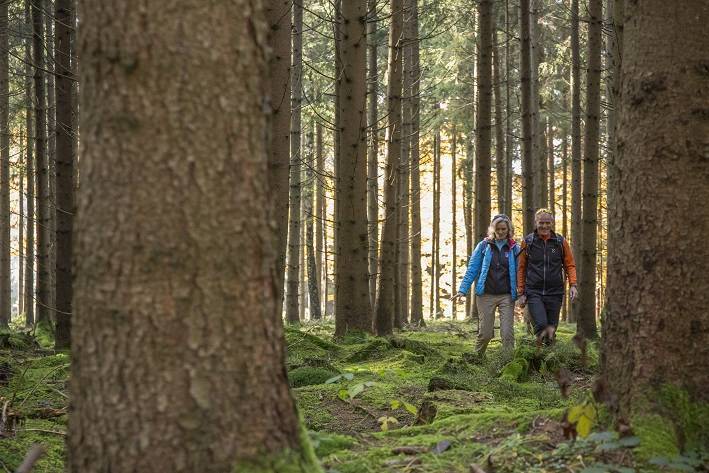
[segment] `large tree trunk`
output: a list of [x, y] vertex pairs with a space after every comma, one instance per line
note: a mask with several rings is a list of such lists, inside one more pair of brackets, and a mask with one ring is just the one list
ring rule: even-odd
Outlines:
[[[581, 270], [583, 263], [581, 256], [582, 246], [582, 192], [581, 139], [580, 62], [579, 0], [571, 0], [571, 50], [572, 54], [571, 83], [572, 96], [571, 113], [571, 185], [572, 192], [571, 199], [571, 236], [572, 248], [577, 266], [577, 273], [580, 277], [578, 283], [583, 284], [582, 274]], [[576, 322], [581, 303], [578, 297], [571, 305], [568, 318], [568, 322]]]
[[[26, 211], [27, 219], [26, 253], [24, 261], [25, 269], [24, 293], [20, 296], [24, 298], [25, 318], [26, 326], [32, 326], [35, 322], [34, 275], [35, 245], [35, 186], [36, 180], [33, 148], [36, 137], [33, 128], [33, 111], [32, 86], [33, 82], [32, 75], [32, 48], [33, 38], [28, 37], [25, 41], [25, 106], [27, 138], [26, 161], [27, 190], [26, 199], [27, 207]], [[31, 12], [31, 0], [25, 0], [25, 26], [29, 32], [33, 30], [33, 20]]]
[[405, 27], [407, 31], [407, 37], [411, 42], [411, 66], [406, 70], [406, 74], [410, 75], [411, 113], [410, 156], [411, 178], [411, 278], [410, 319], [412, 324], [425, 325], [423, 317], [423, 304], [421, 254], [421, 200], [419, 137], [420, 119], [420, 102], [419, 91], [420, 81], [418, 15], [418, 0], [406, 0], [409, 17]]
[[342, 69], [338, 77], [339, 117], [338, 127], [340, 139], [336, 187], [337, 201], [336, 211], [337, 247], [336, 258], [338, 258], [335, 287], [336, 291], [336, 335], [341, 336], [351, 330], [372, 332], [372, 312], [369, 295], [367, 195], [366, 88], [366, 26], [364, 21], [367, 11], [366, 0], [351, 0], [342, 3], [342, 31], [340, 46]]
[[478, 240], [486, 236], [491, 214], [491, 140], [492, 82], [493, 0], [478, 0], [479, 41], [477, 69], [478, 77], [477, 85], [478, 89], [478, 94], [476, 126], [476, 205], [475, 237]]
[[55, 344], [57, 349], [69, 349], [70, 339], [73, 288], [72, 283], [72, 230], [74, 210], [74, 148], [73, 141], [76, 137], [72, 117], [74, 96], [73, 92], [71, 64], [71, 47], [70, 34], [72, 26], [71, 22], [73, 17], [71, 0], [55, 0], [55, 34], [56, 88], [56, 240], [56, 330]]
[[509, 0], [505, 0], [505, 85], [505, 130], [506, 142], [505, 149], [506, 155], [505, 162], [506, 166], [505, 205], [503, 212], [512, 219], [513, 209], [513, 197], [514, 171], [512, 166], [514, 141], [512, 126], [512, 104], [511, 100], [512, 94], [511, 90], [512, 84], [512, 57], [510, 52], [512, 40], [512, 34], [511, 30], [513, 22], [510, 20], [511, 13], [509, 5]]
[[288, 228], [289, 182], [290, 122], [290, 98], [291, 94], [290, 83], [291, 31], [291, 0], [266, 0], [265, 7], [269, 29], [269, 45], [271, 49], [268, 80], [270, 88], [268, 97], [271, 109], [271, 137], [269, 145], [268, 179], [272, 197], [271, 201], [276, 229], [276, 278], [277, 292], [276, 301], [278, 314], [282, 314]]
[[296, 0], [291, 3], [293, 8], [291, 82], [292, 86], [291, 97], [290, 132], [290, 166], [289, 189], [289, 214], [287, 260], [286, 295], [286, 319], [288, 323], [296, 324], [300, 322], [299, 305], [299, 268], [301, 224], [301, 126], [302, 82], [302, 39], [303, 11], [302, 0]]
[[387, 149], [387, 160], [385, 174], [384, 204], [385, 214], [381, 235], [381, 241], [378, 268], [378, 290], [375, 308], [375, 330], [378, 335], [387, 335], [392, 333], [394, 320], [394, 282], [396, 269], [396, 194], [398, 186], [398, 169], [401, 151], [401, 103], [402, 81], [402, 54], [401, 41], [403, 29], [403, 0], [391, 0], [390, 7], [392, 13], [389, 36], [389, 45], [387, 105], [388, 120], [386, 137]]
[[367, 36], [367, 95], [368, 99], [367, 112], [367, 121], [369, 141], [367, 157], [367, 211], [369, 239], [369, 283], [370, 303], [373, 308], [376, 300], [377, 265], [379, 232], [378, 173], [379, 132], [378, 121], [378, 69], [377, 18], [377, 0], [368, 0], [367, 4], [368, 16], [366, 32]]
[[[165, 9], [162, 3], [121, 2], [108, 9], [97, 0], [81, 0], [82, 153], [76, 241], [76, 269], [71, 388], [73, 410], [69, 422], [69, 463], [71, 472], [132, 471], [211, 472], [242, 471], [319, 472], [287, 386], [282, 325], [276, 309], [275, 253], [268, 212], [267, 156], [263, 99], [268, 94], [266, 54], [267, 24], [261, 10], [244, 1], [221, 2], [205, 9], [199, 1], [184, 9]], [[119, 63], [103, 50], [108, 43], [122, 59]], [[215, 29], [227, 17], [231, 26]]]
[[50, 261], [51, 225], [49, 215], [49, 169], [47, 156], [46, 133], [46, 120], [44, 68], [44, 30], [43, 26], [44, 4], [43, 0], [32, 0], [33, 43], [34, 89], [35, 133], [35, 152], [37, 167], [37, 280], [36, 291], [37, 313], [36, 322], [50, 322]]
[[10, 163], [9, 134], [9, 53], [8, 2], [3, 0], [0, 4], [0, 327], [7, 327], [11, 318], [11, 289], [10, 242], [10, 182], [9, 167]]
[[[618, 131], [618, 150], [615, 207], [609, 210], [609, 220], [620, 223], [608, 227], [614, 250], [609, 259], [606, 315], [602, 341], [602, 364], [610, 390], [618, 401], [621, 413], [627, 414], [633, 409], [650, 409], [661, 414], [652, 404], [668, 398], [656, 396], [656, 389], [671, 385], [686, 390], [690, 400], [709, 401], [709, 367], [709, 316], [706, 308], [709, 303], [709, 275], [703, 262], [709, 261], [709, 249], [704, 240], [709, 230], [709, 207], [702, 204], [709, 199], [707, 180], [707, 141], [709, 125], [704, 111], [709, 110], [707, 89], [706, 54], [709, 49], [709, 9], [703, 0], [672, 3], [656, 0], [627, 2], [625, 6], [622, 77]], [[669, 430], [675, 428], [678, 440], [690, 440], [682, 429], [684, 411], [665, 404], [669, 418]], [[668, 238], [668, 230], [687, 228], [680, 238]]]
[[600, 114], [601, 43], [602, 27], [602, 0], [589, 0], [588, 65], [586, 103], [586, 124], [584, 140], [583, 177], [583, 242], [580, 291], [579, 296], [580, 307], [577, 323], [577, 331], [585, 337], [593, 338], [597, 337], [595, 313], [596, 305], [596, 266], [598, 221], [597, 217], [598, 193], [599, 134]]
[[521, 88], [522, 148], [522, 191], [524, 215], [523, 221], [524, 235], [532, 232], [534, 228], [534, 182], [533, 139], [531, 115], [532, 111], [531, 51], [530, 28], [530, 0], [520, 0], [520, 18], [521, 40], [520, 60], [521, 68], [520, 72]]

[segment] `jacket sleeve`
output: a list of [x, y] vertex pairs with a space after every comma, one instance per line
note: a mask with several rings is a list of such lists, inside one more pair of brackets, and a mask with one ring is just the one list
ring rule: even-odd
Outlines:
[[565, 238], [563, 241], [564, 255], [564, 259], [563, 263], [565, 271], [567, 275], [570, 285], [577, 285], [577, 279], [576, 266], [574, 258], [573, 253], [567, 240]]
[[520, 243], [520, 251], [518, 259], [517, 272], [517, 293], [519, 297], [524, 294], [526, 282], [526, 274], [527, 258], [526, 243], [523, 239]]
[[484, 242], [480, 242], [476, 247], [473, 254], [470, 259], [467, 269], [459, 288], [457, 292], [467, 295], [468, 294], [473, 283], [478, 277], [481, 269], [484, 249]]

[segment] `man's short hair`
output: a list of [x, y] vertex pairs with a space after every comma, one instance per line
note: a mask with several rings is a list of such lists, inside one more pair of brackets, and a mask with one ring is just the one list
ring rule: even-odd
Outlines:
[[546, 214], [552, 217], [553, 220], [554, 216], [554, 215], [552, 211], [546, 208], [541, 208], [536, 211], [534, 219], [536, 221], [538, 221], [541, 216], [542, 215]]

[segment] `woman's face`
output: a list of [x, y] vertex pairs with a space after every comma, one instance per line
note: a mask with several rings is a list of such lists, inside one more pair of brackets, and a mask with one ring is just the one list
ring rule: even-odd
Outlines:
[[497, 240], [501, 240], [506, 239], [506, 238], [508, 234], [508, 226], [506, 222], [502, 221], [503, 222], [498, 222], [495, 226], [495, 236]]

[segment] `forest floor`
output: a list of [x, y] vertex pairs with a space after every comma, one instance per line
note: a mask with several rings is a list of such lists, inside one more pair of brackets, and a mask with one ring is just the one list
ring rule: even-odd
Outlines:
[[[573, 341], [574, 325], [560, 325], [556, 345], [538, 348], [521, 324], [517, 328], [515, 353], [504, 359], [498, 339], [492, 341], [483, 360], [471, 355], [476, 336], [470, 323], [439, 321], [422, 328], [411, 327], [387, 339], [357, 334], [335, 341], [332, 336], [335, 326], [330, 322], [307, 324], [286, 330], [290, 383], [313, 444], [326, 473], [392, 472], [489, 472], [554, 472], [615, 473], [663, 471], [707, 471], [708, 453], [678, 455], [673, 446], [658, 440], [656, 431], [626, 431], [619, 439], [614, 419], [592, 397], [594, 378], [598, 371], [598, 350], [595, 342], [579, 348]], [[33, 472], [63, 472], [68, 396], [69, 355], [53, 353], [50, 336], [40, 329], [34, 336], [26, 333], [0, 333], [0, 473], [13, 472], [33, 443], [43, 443], [47, 451]]]

